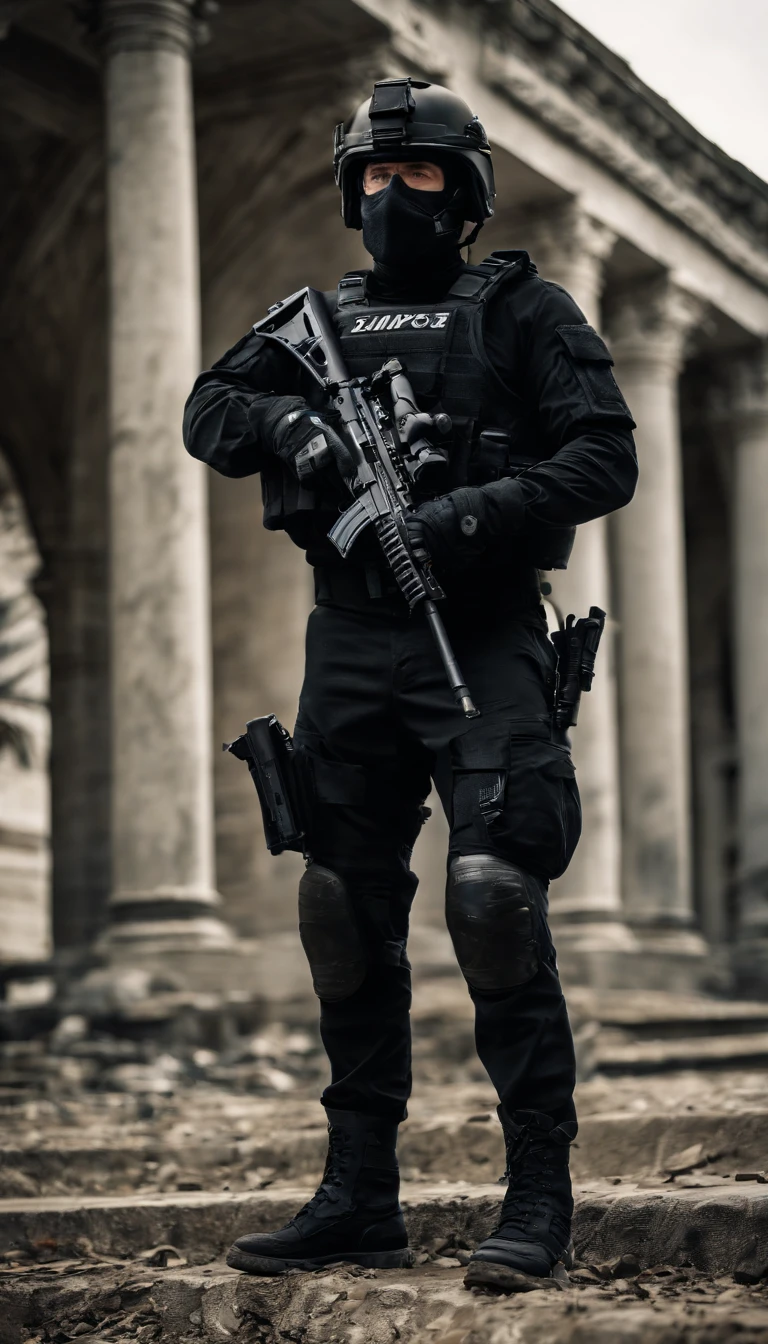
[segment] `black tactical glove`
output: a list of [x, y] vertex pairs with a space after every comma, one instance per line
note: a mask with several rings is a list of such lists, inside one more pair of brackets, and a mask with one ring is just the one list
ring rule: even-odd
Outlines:
[[422, 504], [407, 517], [407, 531], [412, 547], [427, 550], [438, 574], [460, 570], [470, 565], [482, 555], [492, 542], [512, 535], [522, 529], [524, 509], [515, 480], [505, 479], [486, 486], [460, 488], [439, 499]]
[[303, 484], [311, 484], [311, 478], [330, 463], [335, 462], [342, 473], [352, 472], [354, 467], [346, 445], [323, 416], [313, 411], [302, 397], [271, 397], [268, 409], [261, 417], [261, 427], [266, 446], [284, 463]]

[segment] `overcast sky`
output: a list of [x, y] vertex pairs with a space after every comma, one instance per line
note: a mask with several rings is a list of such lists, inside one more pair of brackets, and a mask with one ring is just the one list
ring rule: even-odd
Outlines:
[[630, 62], [638, 76], [672, 104], [698, 131], [768, 181], [768, 0], [556, 0], [560, 7], [581, 23], [612, 50]]

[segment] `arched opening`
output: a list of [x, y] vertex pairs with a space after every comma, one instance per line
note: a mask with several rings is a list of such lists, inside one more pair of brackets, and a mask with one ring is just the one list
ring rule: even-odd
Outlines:
[[49, 752], [50, 733], [48, 632], [44, 609], [35, 591], [35, 581], [40, 569], [40, 557], [23, 502], [6, 459], [0, 452], [0, 947], [2, 960], [34, 960], [47, 955], [50, 948], [50, 797]]

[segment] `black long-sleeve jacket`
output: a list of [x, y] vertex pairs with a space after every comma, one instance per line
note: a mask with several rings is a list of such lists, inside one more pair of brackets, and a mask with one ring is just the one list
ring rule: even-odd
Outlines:
[[[515, 451], [542, 459], [514, 479], [506, 479], [493, 489], [504, 491], [504, 516], [520, 534], [575, 525], [606, 514], [628, 503], [634, 493], [638, 470], [632, 431], [634, 422], [611, 373], [610, 356], [570, 296], [561, 287], [540, 279], [532, 266], [522, 283], [500, 287], [487, 298], [482, 327], [486, 358], [496, 381], [495, 403], [505, 405]], [[251, 332], [197, 379], [184, 412], [184, 440], [189, 453], [227, 476], [238, 477], [258, 472], [269, 461], [270, 445], [263, 426], [271, 397], [300, 391], [294, 362]], [[339, 510], [333, 495], [317, 501], [301, 490], [300, 527], [293, 527], [290, 519], [284, 524], [298, 544], [306, 546], [310, 563], [323, 563], [333, 556], [325, 535], [328, 525], [327, 508]], [[376, 302], [403, 308], [403, 296], [379, 295]]]

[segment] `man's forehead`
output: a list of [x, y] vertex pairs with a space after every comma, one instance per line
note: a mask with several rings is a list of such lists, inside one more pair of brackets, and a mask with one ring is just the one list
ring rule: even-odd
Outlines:
[[369, 161], [366, 165], [367, 168], [385, 168], [394, 169], [406, 166], [415, 167], [435, 167], [439, 166], [433, 161], [428, 159], [415, 159], [414, 158], [401, 160], [375, 160]]

